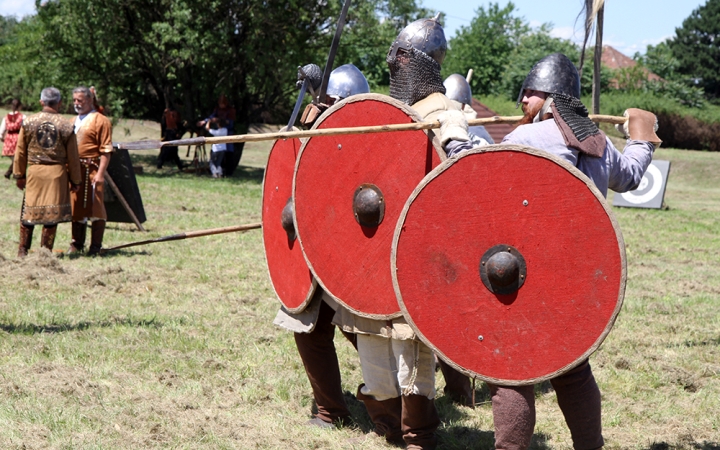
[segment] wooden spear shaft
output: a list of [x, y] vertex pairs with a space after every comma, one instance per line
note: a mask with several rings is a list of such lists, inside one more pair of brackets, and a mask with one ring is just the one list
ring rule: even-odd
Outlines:
[[242, 225], [194, 231], [176, 234], [148, 240], [139, 241], [101, 249], [100, 253], [105, 253], [109, 251], [114, 250], [160, 242], [165, 242], [212, 235], [235, 232], [242, 232], [262, 228], [261, 222]]
[[[154, 149], [169, 145], [171, 146], [230, 143], [255, 142], [271, 140], [354, 134], [362, 134], [399, 131], [427, 130], [440, 128], [440, 121], [433, 122], [416, 122], [405, 124], [382, 125], [338, 128], [304, 130], [300, 131], [286, 131], [271, 133], [236, 135], [217, 137], [201, 137], [171, 141], [153, 141], [149, 140], [132, 142], [116, 143], [119, 149], [135, 150]], [[500, 124], [514, 124], [519, 122], [523, 116], [496, 116], [492, 117], [469, 120], [468, 126]], [[616, 124], [624, 124], [627, 118], [618, 116], [600, 115], [590, 115], [589, 117], [592, 121]]]

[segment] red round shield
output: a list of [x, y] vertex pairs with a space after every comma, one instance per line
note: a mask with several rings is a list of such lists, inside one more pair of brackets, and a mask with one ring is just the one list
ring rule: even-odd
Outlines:
[[[292, 313], [302, 312], [311, 300], [316, 284], [306, 263], [299, 244], [291, 229], [292, 217], [288, 219], [287, 214], [292, 212], [288, 203], [292, 194], [292, 181], [296, 160], [300, 151], [301, 143], [300, 139], [277, 140], [270, 152], [264, 175], [262, 206], [263, 242], [271, 282], [276, 294], [286, 309]], [[285, 222], [283, 225], [283, 212], [285, 212]]]
[[407, 202], [398, 221], [394, 237], [392, 259], [394, 285], [400, 306], [407, 320], [424, 342], [454, 367], [467, 374], [495, 384], [512, 385], [532, 384], [560, 375], [578, 364], [595, 351], [610, 330], [621, 307], [625, 289], [626, 263], [622, 235], [605, 200], [589, 179], [573, 166], [546, 152], [526, 147], [501, 144], [477, 149], [446, 161], [423, 180]]
[[[445, 157], [433, 132], [417, 131], [311, 137], [302, 147], [295, 170], [293, 189], [296, 230], [309, 267], [325, 291], [356, 314], [375, 319], [385, 319], [401, 315], [393, 289], [390, 271], [390, 254], [392, 237], [397, 219], [409, 195], [426, 174]], [[414, 111], [403, 104], [389, 97], [375, 94], [356, 95], [333, 106], [314, 124], [317, 129], [411, 123], [419, 120]]]

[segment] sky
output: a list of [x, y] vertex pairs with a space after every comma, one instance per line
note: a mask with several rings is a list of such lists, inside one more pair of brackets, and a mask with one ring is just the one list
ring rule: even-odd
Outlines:
[[[623, 1], [609, 0], [605, 2], [603, 34], [603, 44], [611, 46], [631, 57], [637, 52], [645, 53], [647, 45], [655, 45], [675, 35], [675, 30], [698, 7], [705, 4], [706, 0], [627, 0]], [[522, 18], [533, 27], [537, 27], [544, 23], [553, 23], [552, 35], [577, 42], [582, 42], [584, 32], [582, 20], [576, 21], [585, 1], [581, 0], [512, 0], [515, 7], [515, 16]], [[489, 1], [465, 0], [417, 0], [424, 8], [445, 12], [444, 27], [447, 39], [451, 38], [461, 26], [469, 26], [476, 10], [481, 6], [488, 10]], [[507, 6], [508, 0], [494, 0], [502, 7]]]
[[[694, 9], [704, 4], [706, 0], [628, 0], [622, 1], [610, 0], [606, 1], [603, 32], [603, 44], [612, 46], [623, 53], [631, 57], [637, 52], [644, 53], [648, 45], [655, 45], [670, 37], [674, 36], [675, 28], [681, 26], [683, 20], [689, 16]], [[554, 36], [581, 42], [583, 37], [582, 22], [576, 20], [583, 4], [583, 0], [514, 0], [516, 16], [522, 18], [533, 27], [537, 27], [544, 23], [552, 23]], [[477, 8], [481, 6], [487, 8], [490, 2], [471, 0], [418, 0], [418, 4], [427, 8], [445, 13], [445, 31], [448, 38], [452, 38], [461, 26], [469, 26]], [[35, 13], [35, 0], [0, 0], [0, 15], [19, 17]], [[507, 0], [496, 0], [501, 7], [507, 5]]]

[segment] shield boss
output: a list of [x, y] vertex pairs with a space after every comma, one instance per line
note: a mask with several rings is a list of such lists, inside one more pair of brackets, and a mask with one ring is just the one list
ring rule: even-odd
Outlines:
[[[401, 315], [393, 289], [390, 268], [390, 253], [393, 233], [400, 211], [415, 187], [432, 168], [438, 165], [444, 152], [434, 145], [433, 134], [421, 131], [378, 133], [312, 137], [302, 147], [295, 170], [294, 189], [296, 232], [309, 266], [318, 281], [329, 294], [358, 315], [379, 320]], [[418, 120], [413, 111], [403, 104], [389, 97], [375, 94], [364, 94], [351, 97], [333, 106], [313, 126], [319, 129], [410, 123]]]
[[286, 309], [293, 313], [301, 312], [307, 305], [312, 297], [315, 286], [312, 275], [306, 263], [295, 234], [293, 221], [292, 180], [296, 159], [301, 147], [300, 139], [277, 140], [270, 152], [263, 182], [262, 220], [263, 241], [270, 278], [276, 294]]
[[599, 346], [611, 328], [622, 304], [626, 277], [624, 245], [620, 231], [602, 195], [580, 171], [554, 156], [536, 149], [501, 144], [477, 149], [445, 162], [426, 177], [408, 201], [398, 221], [393, 243], [393, 275], [399, 303], [406, 318], [424, 342], [453, 366], [472, 376], [501, 385], [531, 384], [555, 377], [583, 361]]

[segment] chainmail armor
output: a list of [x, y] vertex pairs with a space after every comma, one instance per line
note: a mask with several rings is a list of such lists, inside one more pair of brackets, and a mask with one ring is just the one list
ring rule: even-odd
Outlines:
[[390, 96], [407, 104], [412, 105], [432, 94], [439, 92], [443, 94], [446, 92], [440, 72], [441, 68], [439, 63], [423, 52], [413, 48], [406, 55], [409, 59], [408, 64], [401, 64], [396, 57], [388, 56], [386, 60], [390, 69]]
[[554, 104], [562, 119], [569, 127], [580, 143], [589, 137], [597, 134], [600, 132], [596, 124], [589, 119], [587, 110], [580, 100], [574, 97], [562, 94], [549, 94], [553, 99]]

